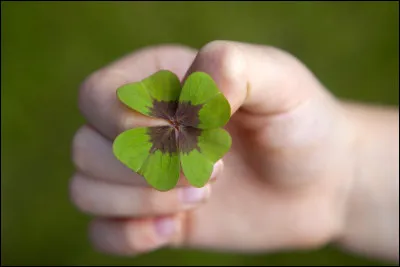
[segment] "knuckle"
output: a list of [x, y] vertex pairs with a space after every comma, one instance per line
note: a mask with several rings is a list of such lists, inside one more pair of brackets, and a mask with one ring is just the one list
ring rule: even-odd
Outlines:
[[234, 43], [230, 41], [219, 40], [216, 40], [209, 42], [203, 46], [200, 50], [200, 52], [213, 51], [218, 51], [216, 52], [225, 51], [228, 49], [228, 50], [234, 46]]
[[158, 245], [157, 241], [151, 231], [150, 220], [144, 220], [138, 219], [132, 220], [128, 219], [118, 220], [113, 219], [95, 218], [89, 225], [89, 238], [90, 242], [98, 251], [120, 255], [130, 255], [135, 256], [155, 249]]
[[70, 182], [70, 189], [69, 187], [70, 195], [70, 200], [80, 211], [87, 212], [88, 209], [87, 200], [83, 191], [84, 186], [83, 186], [81, 177], [79, 175], [75, 174], [72, 178]]
[[83, 81], [79, 87], [78, 100], [78, 106], [81, 112], [85, 113], [85, 106], [86, 106], [91, 102], [93, 97], [96, 96], [94, 90], [98, 90], [110, 76], [110, 71], [108, 68], [104, 68], [96, 71], [92, 73], [85, 79]]
[[115, 98], [115, 90], [112, 90], [112, 88], [116, 88], [121, 85], [128, 81], [126, 75], [122, 72], [114, 68], [109, 67], [101, 69], [93, 73], [84, 80], [80, 87], [78, 95], [78, 106], [79, 110], [84, 116], [89, 117], [93, 113], [93, 109], [102, 109], [107, 107], [104, 107], [108, 105], [107, 109], [108, 108], [113, 108], [114, 103], [109, 101]]
[[105, 211], [100, 199], [96, 198], [96, 194], [92, 194], [95, 192], [92, 187], [93, 185], [88, 179], [84, 177], [79, 174], [75, 174], [70, 183], [70, 200], [78, 210], [84, 213], [92, 215], [102, 215]]
[[80, 111], [83, 115], [85, 111], [84, 106], [86, 105], [87, 101], [91, 101], [90, 100], [91, 91], [96, 87], [96, 85], [99, 75], [99, 71], [96, 71], [87, 77], [81, 84], [79, 88], [78, 97], [78, 107]]
[[291, 88], [297, 88], [304, 83], [304, 79], [308, 79], [311, 73], [307, 67], [293, 54], [288, 51], [275, 47], [269, 46], [265, 48], [265, 50], [270, 62], [269, 64], [275, 68], [274, 74], [276, 74], [276, 79], [282, 83], [282, 87]]
[[86, 166], [85, 152], [88, 138], [92, 132], [92, 130], [86, 125], [79, 127], [73, 138], [72, 145], [72, 159], [73, 163], [77, 169], [84, 170], [84, 166]]
[[115, 231], [115, 225], [117, 224], [107, 219], [101, 218], [95, 218], [89, 223], [88, 230], [88, 237], [90, 242], [95, 249], [100, 252], [110, 254], [126, 254], [126, 253], [121, 246], [122, 241], [118, 231]]
[[242, 79], [245, 73], [246, 64], [244, 56], [241, 50], [238, 45], [232, 42], [226, 41], [221, 41], [213, 41], [205, 45], [200, 51], [200, 56], [204, 61], [211, 62], [213, 68], [220, 71], [221, 74], [223, 74], [224, 78], [233, 79]]

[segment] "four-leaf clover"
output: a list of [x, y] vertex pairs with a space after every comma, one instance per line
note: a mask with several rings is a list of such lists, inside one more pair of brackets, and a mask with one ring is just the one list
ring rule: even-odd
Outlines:
[[194, 72], [187, 78], [183, 86], [175, 74], [167, 70], [162, 70], [138, 82], [126, 84], [117, 89], [117, 95], [120, 101], [130, 108], [147, 116], [164, 119], [169, 123], [165, 126], [143, 127], [126, 130], [116, 137], [113, 144], [113, 152], [120, 161], [129, 168], [145, 178], [149, 185], [161, 191], [166, 191], [175, 187], [179, 179], [181, 170], [191, 185], [197, 187], [201, 187], [205, 185], [210, 177], [214, 164], [227, 153], [231, 145], [231, 138], [228, 132], [221, 128], [228, 122], [231, 114], [230, 105], [224, 96], [218, 89], [214, 81], [208, 74], [201, 72]]

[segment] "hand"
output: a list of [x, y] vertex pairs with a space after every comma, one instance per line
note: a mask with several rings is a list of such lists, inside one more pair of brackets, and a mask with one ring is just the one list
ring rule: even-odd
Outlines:
[[[134, 255], [167, 246], [250, 252], [260, 251], [264, 252], [287, 249], [305, 249], [319, 247], [340, 237], [345, 226], [348, 201], [355, 179], [356, 158], [355, 151], [356, 130], [346, 111], [346, 106], [334, 98], [304, 65], [291, 55], [276, 48], [231, 42], [215, 41], [206, 45], [198, 52], [182, 46], [162, 46], [146, 48], [127, 56], [92, 74], [84, 83], [80, 91], [79, 106], [88, 123], [77, 132], [73, 144], [73, 158], [77, 171], [71, 181], [71, 199], [80, 210], [96, 217], [90, 227], [90, 237], [96, 248], [104, 252], [123, 255]], [[112, 142], [119, 133], [129, 128], [157, 125], [159, 121], [139, 114], [123, 106], [116, 98], [116, 90], [121, 84], [140, 80], [160, 69], [169, 69], [183, 79], [193, 71], [204, 71], [211, 75], [231, 105], [232, 117], [226, 128], [230, 132], [233, 142], [230, 152], [214, 166], [214, 171], [209, 184], [200, 189], [190, 188], [183, 176], [177, 188], [167, 192], [159, 192], [149, 187], [144, 179], [121, 164], [112, 154]]]

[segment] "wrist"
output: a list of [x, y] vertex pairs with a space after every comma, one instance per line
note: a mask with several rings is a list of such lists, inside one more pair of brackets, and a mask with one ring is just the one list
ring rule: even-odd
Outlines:
[[355, 133], [355, 141], [354, 146], [355, 150], [353, 185], [349, 194], [342, 235], [339, 239], [339, 244], [348, 250], [368, 256], [391, 260], [398, 260], [398, 250], [399, 196], [399, 167], [398, 110], [396, 109], [374, 107], [345, 103], [345, 109]]

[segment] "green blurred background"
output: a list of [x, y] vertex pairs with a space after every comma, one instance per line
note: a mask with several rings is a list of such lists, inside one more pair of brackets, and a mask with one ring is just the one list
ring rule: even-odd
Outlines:
[[87, 238], [88, 217], [78, 212], [70, 203], [68, 197], [68, 181], [74, 170], [70, 158], [70, 145], [74, 133], [84, 121], [77, 108], [78, 86], [88, 74], [123, 55], [144, 46], [163, 43], [179, 43], [199, 48], [211, 40], [225, 39], [278, 46], [289, 51], [305, 62], [329, 89], [340, 97], [374, 103], [398, 105], [398, 57], [399, 19], [398, 2], [141, 2], [1, 2], [1, 175], [1, 263], [5, 265], [186, 265], [214, 264], [219, 265], [342, 265], [385, 264], [345, 253], [329, 246], [318, 251], [277, 253], [266, 255], [248, 256], [195, 251], [176, 251], [162, 250], [135, 258], [121, 258], [102, 255], [92, 250]]

